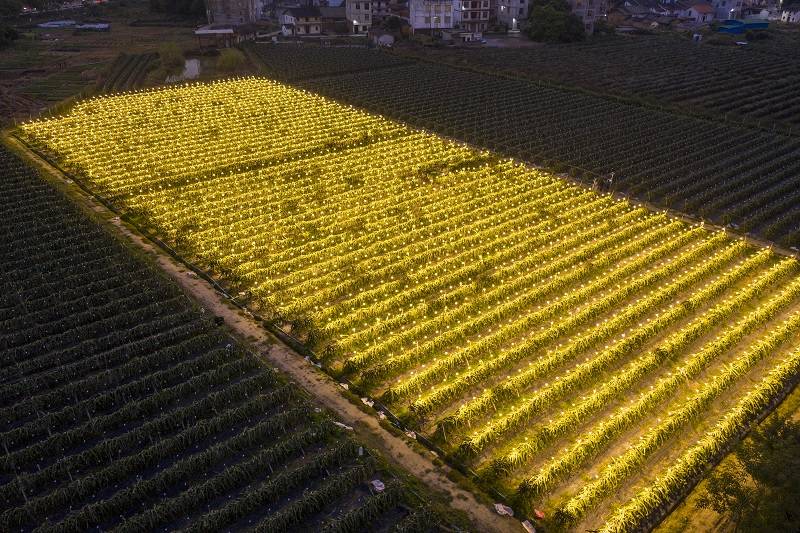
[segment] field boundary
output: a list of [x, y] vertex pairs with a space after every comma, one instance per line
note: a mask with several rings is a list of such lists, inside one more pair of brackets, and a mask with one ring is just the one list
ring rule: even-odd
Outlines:
[[[360, 398], [362, 405], [355, 406], [382, 427], [380, 413], [384, 415], [392, 427], [402, 432], [406, 438], [418, 443], [433, 454], [450, 468], [479, 487], [486, 497], [491, 495], [495, 501], [514, 507], [505, 495], [483, 483], [476, 472], [450, 457], [440, 448], [427, 438], [408, 427], [380, 401], [369, 396], [349, 380], [335, 376], [324, 367], [316, 354], [300, 340], [285, 331], [275, 323], [250, 310], [233, 296], [212, 276], [189, 260], [157, 236], [134, 221], [112, 203], [86, 185], [81, 178], [63, 168], [49, 156], [30, 144], [22, 137], [13, 132], [8, 135], [23, 146], [27, 150], [60, 174], [67, 180], [77, 185], [86, 197], [96, 200], [105, 209], [134, 228], [140, 235], [142, 240], [150, 243], [165, 253], [176, 263], [185, 267], [213, 289], [217, 295], [243, 313], [259, 327], [278, 340], [299, 361], [306, 360], [314, 366], [338, 388], [343, 389]], [[325, 407], [337, 414], [341, 414], [340, 409], [325, 402]], [[336, 391], [343, 402], [351, 402], [343, 392]], [[529, 518], [517, 515], [515, 519], [521, 522]], [[283, 371], [294, 377], [292, 372], [283, 367]], [[304, 386], [300, 386], [304, 391], [314, 394]], [[495, 515], [499, 521], [502, 517]], [[435, 467], [431, 460], [431, 466]]]

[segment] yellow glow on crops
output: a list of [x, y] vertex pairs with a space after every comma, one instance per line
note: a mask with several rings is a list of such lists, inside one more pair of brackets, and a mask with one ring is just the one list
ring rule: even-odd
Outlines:
[[[253, 306], [297, 326], [317, 343], [318, 350], [373, 392], [430, 423], [438, 439], [499, 480], [509, 479], [531, 503], [556, 495], [565, 503], [558, 510], [564, 520], [578, 521], [638, 472], [667, 442], [676, 461], [658, 481], [661, 492], [641, 491], [607, 523], [610, 529], [624, 529], [662, 503], [676, 483], [686, 483], [701, 462], [736, 434], [800, 366], [798, 345], [800, 285], [797, 262], [745, 244], [742, 240], [577, 187], [545, 173], [265, 79], [241, 79], [88, 100], [63, 117], [24, 125], [23, 132], [96, 189], [153, 226], [170, 241], [248, 295]], [[615, 442], [621, 451], [578, 492], [560, 493], [566, 481], [585, 475]], [[675, 440], [693, 422], [712, 435], [690, 445]], [[722, 398], [733, 400], [725, 416], [706, 414]], [[763, 360], [777, 360], [763, 379]]]

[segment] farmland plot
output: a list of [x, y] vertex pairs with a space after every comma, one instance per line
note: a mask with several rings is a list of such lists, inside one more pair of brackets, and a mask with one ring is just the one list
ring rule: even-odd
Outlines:
[[[4, 148], [0, 152], [0, 215], [4, 221], [0, 251], [0, 440], [4, 453], [0, 461], [0, 527], [3, 531], [172, 530], [209, 531], [255, 529], [261, 531], [340, 531], [379, 530], [422, 531], [434, 529], [439, 519], [410, 498], [405, 486], [310, 402], [301, 391], [232, 340], [209, 314], [195, 305], [172, 283], [71, 205]], [[379, 477], [386, 481], [386, 491], [372, 494], [365, 482]]]
[[544, 172], [264, 79], [238, 80], [87, 100], [63, 118], [28, 123], [21, 128], [29, 141], [70, 171], [242, 294], [252, 308], [277, 321], [320, 353], [330, 373], [349, 377], [478, 472], [486, 482], [508, 493], [523, 510], [545, 509], [553, 526], [630, 531], [658, 518], [732, 442], [797, 381], [800, 363], [800, 264], [724, 232], [690, 224], [574, 185]]
[[324, 47], [305, 44], [264, 44], [251, 42], [245, 45], [246, 49], [257, 56], [272, 77], [294, 81], [307, 78], [366, 71], [384, 68], [390, 68], [414, 62], [362, 46], [338, 47]]
[[753, 233], [787, 247], [800, 247], [800, 138], [676, 114], [571, 91], [437, 65], [419, 64], [390, 69], [305, 80], [300, 83], [310, 90], [420, 127], [571, 175], [591, 185], [594, 179], [605, 180], [614, 174], [612, 189], [639, 199]]
[[800, 79], [800, 62], [796, 59], [800, 44], [796, 32], [773, 32], [769, 40], [752, 42], [746, 47], [720, 46], [693, 43], [689, 39], [666, 32], [659, 36], [619, 37], [593, 39], [585, 43], [557, 44], [526, 48], [439, 49], [432, 48], [400, 50], [405, 53], [461, 66], [468, 66], [509, 76], [554, 82], [635, 99], [644, 99], [656, 105], [672, 104], [685, 110], [771, 128], [776, 125], [785, 131], [800, 125], [800, 96], [793, 88]]

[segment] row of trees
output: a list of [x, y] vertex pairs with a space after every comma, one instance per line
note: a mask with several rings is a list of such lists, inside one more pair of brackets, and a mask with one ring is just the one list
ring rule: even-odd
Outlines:
[[[591, 183], [593, 177], [615, 173], [613, 189], [659, 205], [698, 215], [720, 224], [733, 224], [740, 229], [775, 240], [782, 246], [799, 246], [800, 232], [795, 223], [800, 197], [800, 161], [793, 137], [675, 114], [541, 85], [437, 65], [422, 63], [401, 67], [404, 71], [382, 69], [356, 75], [321, 78], [303, 83], [307, 88], [478, 146], [499, 151], [558, 172], [570, 171], [574, 178]], [[725, 139], [705, 147], [701, 158], [698, 148], [705, 138]], [[438, 95], [457, 94], [456, 104], [439, 102]], [[550, 54], [573, 47], [542, 47]], [[496, 71], [511, 72], [511, 63], [501, 63]], [[479, 116], [494, 116], [496, 120], [475, 121]], [[508, 128], [508, 120], [513, 120], [514, 128]], [[587, 112], [595, 119], [586, 122]]]

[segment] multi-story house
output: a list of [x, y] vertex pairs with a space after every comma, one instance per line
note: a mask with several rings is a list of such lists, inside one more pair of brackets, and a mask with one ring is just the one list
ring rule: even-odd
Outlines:
[[461, 21], [460, 28], [464, 31], [473, 33], [487, 31], [491, 13], [490, 0], [461, 0], [461, 11], [460, 15]]
[[435, 33], [442, 30], [452, 29], [458, 26], [461, 21], [461, 0], [409, 0], [409, 22], [413, 32], [426, 32]]
[[283, 10], [280, 16], [281, 30], [284, 35], [300, 36], [315, 35], [321, 34], [322, 24], [322, 20], [320, 11], [318, 7], [297, 7]]
[[346, 11], [346, 17], [350, 26], [352, 33], [366, 34], [370, 29], [372, 25], [376, 25], [385, 21], [388, 17], [392, 16], [390, 5], [388, 0], [345, 0], [344, 4]]
[[741, 17], [744, 4], [743, 0], [713, 0], [711, 4], [713, 8], [713, 13], [714, 19], [719, 20], [733, 19]]
[[583, 23], [586, 33], [591, 35], [594, 31], [594, 24], [599, 19], [605, 17], [607, 8], [606, 0], [569, 0], [570, 5], [573, 13], [580, 18]]
[[368, 0], [345, 0], [345, 16], [352, 33], [359, 34], [366, 34], [369, 30], [373, 22], [372, 11], [372, 3]]
[[514, 30], [518, 29], [520, 24], [528, 19], [529, 0], [497, 0], [496, 18], [498, 23], [506, 25], [509, 29]]
[[256, 21], [259, 16], [256, 0], [207, 0], [206, 4], [207, 10], [207, 17], [209, 24], [222, 25], [235, 25], [251, 23]]

